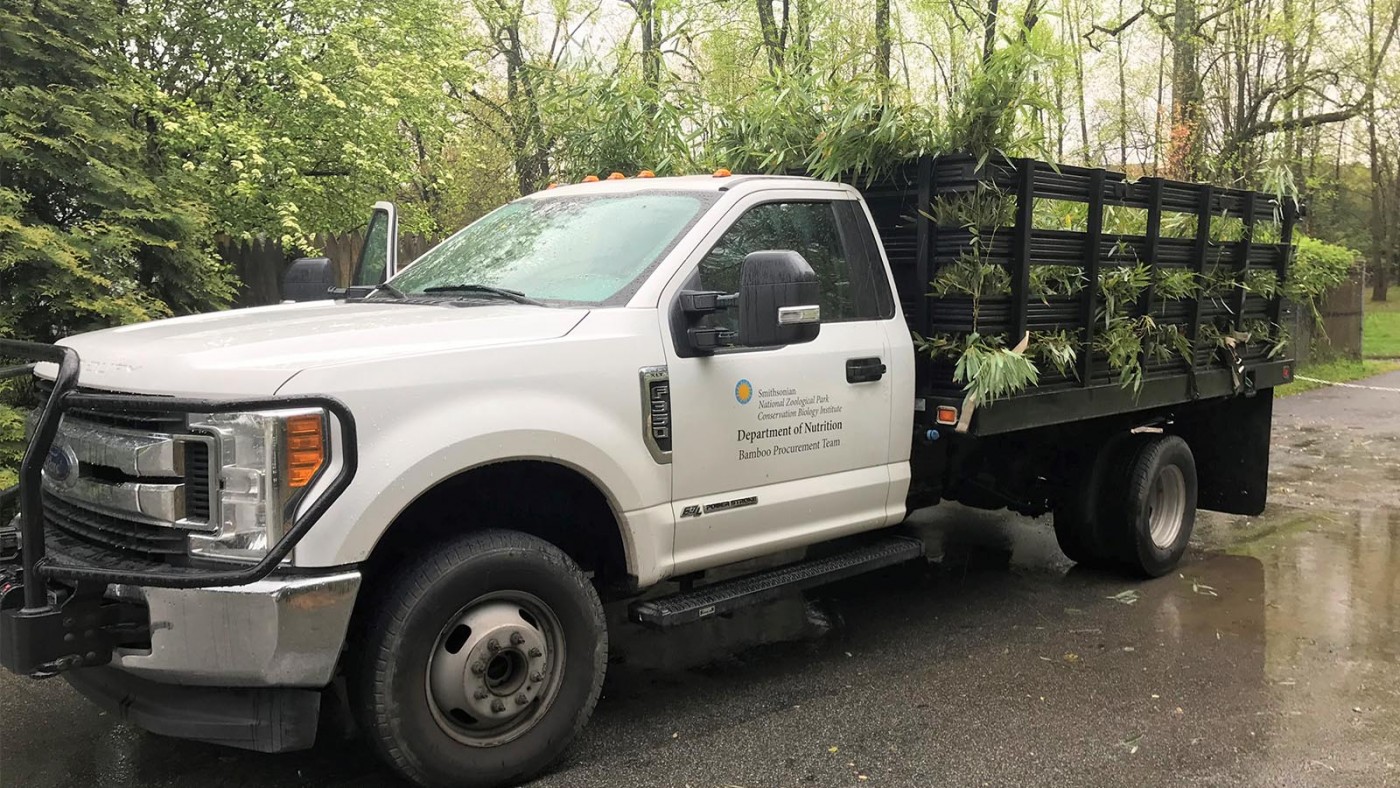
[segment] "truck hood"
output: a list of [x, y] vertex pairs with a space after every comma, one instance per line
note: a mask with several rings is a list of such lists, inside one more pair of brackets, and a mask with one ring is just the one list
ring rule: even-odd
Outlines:
[[[373, 361], [388, 357], [554, 339], [566, 335], [588, 314], [587, 310], [510, 304], [432, 305], [383, 302], [317, 302], [232, 310], [132, 325], [69, 337], [58, 343], [76, 349], [81, 359], [80, 384], [90, 388], [181, 396], [269, 396], [299, 371], [317, 366]], [[54, 365], [40, 365], [38, 374], [51, 378], [56, 372]]]

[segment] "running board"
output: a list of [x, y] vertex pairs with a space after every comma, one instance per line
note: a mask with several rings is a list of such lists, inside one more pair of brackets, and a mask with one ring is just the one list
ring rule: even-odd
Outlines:
[[663, 629], [695, 622], [724, 613], [774, 600], [789, 592], [826, 584], [915, 559], [924, 555], [924, 544], [918, 539], [897, 536], [883, 538], [837, 555], [804, 561], [749, 575], [722, 581], [690, 591], [634, 603], [629, 610], [632, 621]]

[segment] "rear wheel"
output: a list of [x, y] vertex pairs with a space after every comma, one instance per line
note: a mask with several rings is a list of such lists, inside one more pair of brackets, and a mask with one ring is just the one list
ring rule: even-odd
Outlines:
[[1052, 515], [1057, 541], [1063, 553], [1075, 563], [1093, 567], [1107, 567], [1118, 561], [1113, 543], [1102, 519], [1103, 499], [1114, 492], [1107, 480], [1113, 476], [1113, 468], [1119, 464], [1132, 435], [1124, 434], [1110, 439], [1098, 452], [1089, 466], [1056, 506]]
[[1099, 516], [1110, 526], [1116, 542], [1115, 555], [1132, 572], [1149, 577], [1158, 577], [1173, 570], [1186, 552], [1194, 525], [1197, 494], [1197, 480], [1194, 458], [1187, 443], [1178, 436], [1159, 435], [1136, 442], [1127, 462], [1123, 465], [1120, 490], [1108, 490]]
[[606, 662], [607, 639], [602, 609], [596, 591], [572, 560], [553, 545], [524, 533], [482, 530], [433, 549], [394, 577], [379, 609], [368, 612], [357, 665], [351, 676], [361, 723], [383, 758], [409, 779], [421, 785], [484, 788], [514, 784], [556, 761], [586, 722], [599, 696]]

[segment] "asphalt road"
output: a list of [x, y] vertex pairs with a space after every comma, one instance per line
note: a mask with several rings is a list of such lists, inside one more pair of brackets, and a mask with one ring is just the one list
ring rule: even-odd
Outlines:
[[[1259, 519], [1203, 515], [1191, 554], [1179, 573], [1144, 584], [1075, 569], [1058, 553], [1048, 522], [948, 507], [918, 515], [938, 554], [932, 563], [887, 571], [829, 588], [809, 606], [796, 599], [663, 638], [619, 623], [607, 684], [593, 722], [563, 762], [533, 785], [543, 788], [1010, 785], [1386, 785], [1400, 778], [1400, 372], [1365, 383], [1394, 390], [1330, 389], [1280, 400], [1276, 405], [1271, 509]], [[121, 725], [85, 703], [60, 680], [37, 682], [0, 676], [0, 786], [372, 786], [396, 784], [358, 745], [329, 730], [311, 752], [269, 757], [161, 738]]]

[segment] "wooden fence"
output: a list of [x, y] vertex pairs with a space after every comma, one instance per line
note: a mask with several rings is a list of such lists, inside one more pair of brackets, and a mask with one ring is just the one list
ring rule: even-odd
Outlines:
[[[304, 256], [323, 256], [331, 259], [339, 272], [340, 286], [348, 284], [359, 255], [364, 236], [363, 231], [340, 234], [321, 234], [314, 237], [314, 246], [319, 252], [300, 254], [289, 253], [277, 240], [262, 238], [248, 240], [221, 238], [217, 244], [218, 254], [235, 272], [242, 284], [233, 305], [237, 307], [259, 306], [278, 303], [281, 299], [281, 284], [284, 272], [294, 258]], [[406, 266], [434, 245], [437, 239], [411, 234], [400, 234], [398, 256], [401, 267]]]

